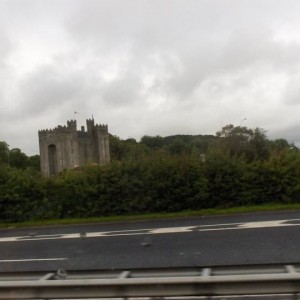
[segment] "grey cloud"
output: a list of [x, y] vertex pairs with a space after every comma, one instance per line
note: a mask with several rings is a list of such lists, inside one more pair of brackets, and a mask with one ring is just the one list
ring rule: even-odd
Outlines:
[[123, 77], [123, 78], [115, 80], [103, 86], [103, 90], [102, 92], [103, 98], [103, 102], [109, 106], [121, 108], [122, 106], [126, 106], [131, 105], [135, 102], [141, 98], [141, 94], [139, 93], [141, 86], [140, 82], [139, 82], [138, 78], [131, 78]]
[[268, 133], [269, 138], [276, 139], [283, 138], [287, 140], [288, 140], [289, 143], [293, 143], [298, 147], [300, 147], [300, 138], [299, 131], [300, 125], [288, 125], [290, 126], [286, 126], [276, 131], [270, 131], [269, 135]]
[[0, 88], [0, 118], [5, 119], [10, 108], [12, 100], [11, 98], [12, 92], [14, 88], [15, 78], [15, 73], [13, 69], [10, 64], [9, 60], [14, 52], [14, 44], [4, 30], [0, 30], [0, 83], [1, 81]]
[[[218, 1], [187, 1], [185, 6], [181, 1], [164, 1], [159, 5], [154, 1], [115, 1], [88, 1], [80, 5], [76, 15], [66, 24], [75, 40], [84, 41], [88, 47], [100, 47], [101, 54], [106, 55], [111, 49], [121, 51], [131, 51], [134, 58], [130, 63], [132, 69], [141, 69], [141, 65], [146, 67], [150, 56], [156, 54], [165, 58], [165, 53], [178, 57], [180, 68], [174, 68], [172, 64], [164, 67], [165, 76], [164, 83], [160, 85], [164, 92], [180, 99], [188, 97], [193, 94], [194, 90], [200, 87], [203, 81], [221, 72], [231, 74], [259, 63], [268, 63], [272, 65], [282, 65], [287, 69], [294, 66], [294, 61], [298, 56], [296, 46], [293, 54], [294, 60], [289, 57], [292, 48], [273, 41], [273, 28], [268, 22], [272, 15], [279, 17], [282, 10], [280, 4], [278, 7], [269, 1], [264, 1], [261, 5], [247, 0], [242, 4], [238, 1], [229, 1], [225, 3]], [[150, 70], [158, 76], [155, 67], [162, 67], [153, 65]], [[264, 10], [269, 10], [271, 15], [266, 17]], [[161, 75], [156, 82], [161, 81]], [[128, 50], [126, 45], [130, 45]]]
[[27, 76], [21, 84], [19, 93], [22, 105], [21, 105], [20, 109], [22, 113], [38, 114], [48, 109], [59, 110], [65, 102], [70, 102], [81, 98], [84, 82], [81, 77], [76, 74], [65, 74], [62, 70], [50, 67], [43, 67], [35, 71], [31, 74]]
[[213, 6], [207, 1], [186, 1], [184, 5], [179, 0], [165, 1], [158, 1], [132, 0], [126, 1], [115, 0], [111, 1], [90, 1], [82, 2], [74, 16], [67, 21], [66, 25], [73, 39], [83, 41], [89, 45], [105, 47], [118, 47], [122, 48], [122, 44], [129, 42], [133, 43], [137, 50], [150, 51], [166, 49], [171, 49], [175, 50], [182, 42], [187, 47], [192, 46], [198, 38], [210, 36], [209, 29], [218, 29], [219, 23], [219, 17], [224, 13], [223, 9], [230, 10], [229, 7], [222, 7], [222, 5]]
[[1, 67], [4, 67], [6, 59], [7, 59], [13, 49], [13, 45], [11, 41], [5, 33], [1, 32], [1, 29], [0, 31], [0, 63]]
[[283, 93], [282, 98], [285, 104], [292, 105], [292, 106], [300, 104], [300, 85], [299, 87], [300, 74], [298, 73], [299, 74], [294, 74], [294, 76], [291, 76], [286, 85], [285, 90]]
[[[120, 133], [126, 138], [133, 135], [154, 134], [199, 133], [214, 132], [227, 123], [239, 123], [245, 113], [262, 127], [275, 123], [279, 112], [298, 103], [299, 90], [297, 83], [300, 66], [300, 37], [295, 29], [300, 25], [299, 15], [300, 5], [299, 1], [253, 0], [184, 0], [53, 0], [44, 2], [29, 0], [24, 4], [11, 0], [0, 4], [0, 25], [4, 28], [0, 38], [0, 64], [7, 66], [15, 59], [23, 66], [14, 65], [15, 70], [4, 68], [0, 71], [1, 91], [11, 103], [5, 103], [6, 120], [17, 114], [20, 123], [26, 122], [26, 136], [40, 128], [64, 124], [74, 110], [80, 111], [79, 119], [90, 113], [108, 123], [114, 134]], [[11, 132], [10, 137], [15, 140], [22, 135]], [[297, 132], [284, 120], [284, 127]], [[277, 101], [272, 104], [272, 96]], [[33, 117], [35, 124], [30, 124]], [[288, 134], [288, 129], [281, 134]], [[295, 117], [294, 124], [299, 123]]]

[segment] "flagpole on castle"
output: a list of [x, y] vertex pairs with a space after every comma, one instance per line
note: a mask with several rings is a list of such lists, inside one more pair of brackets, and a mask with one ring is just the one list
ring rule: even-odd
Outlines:
[[80, 114], [78, 112], [74, 111], [74, 120], [76, 120], [76, 114]]

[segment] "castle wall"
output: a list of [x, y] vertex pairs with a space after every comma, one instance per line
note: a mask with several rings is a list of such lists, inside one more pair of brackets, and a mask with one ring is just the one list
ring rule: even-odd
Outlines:
[[43, 130], [39, 131], [40, 156], [41, 160], [41, 171], [43, 175], [48, 176], [56, 175], [65, 169], [71, 169], [91, 163], [101, 164], [102, 165], [110, 162], [109, 147], [109, 138], [107, 125], [94, 125], [94, 120], [87, 120], [87, 126], [88, 130], [86, 133], [82, 127], [81, 131], [77, 131], [76, 125], [76, 121], [72, 120], [67, 122], [67, 126], [59, 126], [51, 130]]
[[91, 147], [92, 145], [90, 140], [88, 139], [80, 139], [79, 142], [79, 165], [85, 165], [89, 163], [93, 162], [91, 152]]
[[49, 134], [40, 139], [40, 145], [41, 151], [40, 149], [41, 159], [41, 169], [44, 174], [48, 176], [53, 174], [50, 174], [49, 161], [49, 146], [54, 145], [56, 146], [57, 168], [57, 174], [52, 175], [56, 175], [60, 172], [65, 169], [69, 169], [80, 165], [79, 160], [78, 142], [75, 135], [71, 133], [67, 134]]
[[98, 162], [100, 165], [104, 165], [108, 163], [109, 163], [110, 159], [109, 144], [109, 137], [108, 132], [102, 129], [98, 129], [97, 131], [98, 149]]

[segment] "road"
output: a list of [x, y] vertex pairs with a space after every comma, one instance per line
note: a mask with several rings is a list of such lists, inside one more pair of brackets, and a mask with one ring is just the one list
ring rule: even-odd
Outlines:
[[62, 268], [69, 270], [100, 269], [117, 269], [206, 266], [229, 265], [283, 263], [300, 263], [300, 211], [296, 212], [266, 213], [227, 216], [205, 217], [171, 220], [133, 222], [125, 223], [66, 226], [44, 228], [16, 229], [0, 229], [0, 272], [25, 271], [47, 271]]

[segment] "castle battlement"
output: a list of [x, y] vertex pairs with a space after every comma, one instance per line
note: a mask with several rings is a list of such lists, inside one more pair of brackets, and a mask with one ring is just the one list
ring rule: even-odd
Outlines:
[[95, 127], [96, 130], [99, 131], [103, 131], [108, 132], [108, 125], [104, 124], [96, 124]]
[[94, 129], [97, 131], [103, 131], [108, 133], [108, 125], [106, 124], [95, 124], [94, 126], [94, 121], [92, 120], [87, 120], [87, 127], [88, 131], [82, 130], [81, 131], [77, 130], [77, 125], [76, 120], [69, 120], [71, 121], [67, 121], [67, 126], [63, 126], [59, 125], [53, 129], [49, 129], [39, 130], [38, 133], [40, 137], [49, 135], [60, 134], [66, 134], [77, 133], [81, 135], [79, 136], [83, 136], [85, 132], [86, 134]]
[[67, 122], [67, 126], [69, 127], [73, 127], [72, 128], [74, 127], [77, 128], [77, 121], [75, 120], [68, 120]]
[[53, 129], [49, 129], [41, 130], [38, 131], [39, 136], [44, 136], [56, 134], [69, 134], [73, 132], [69, 127], [63, 126], [58, 126]]

